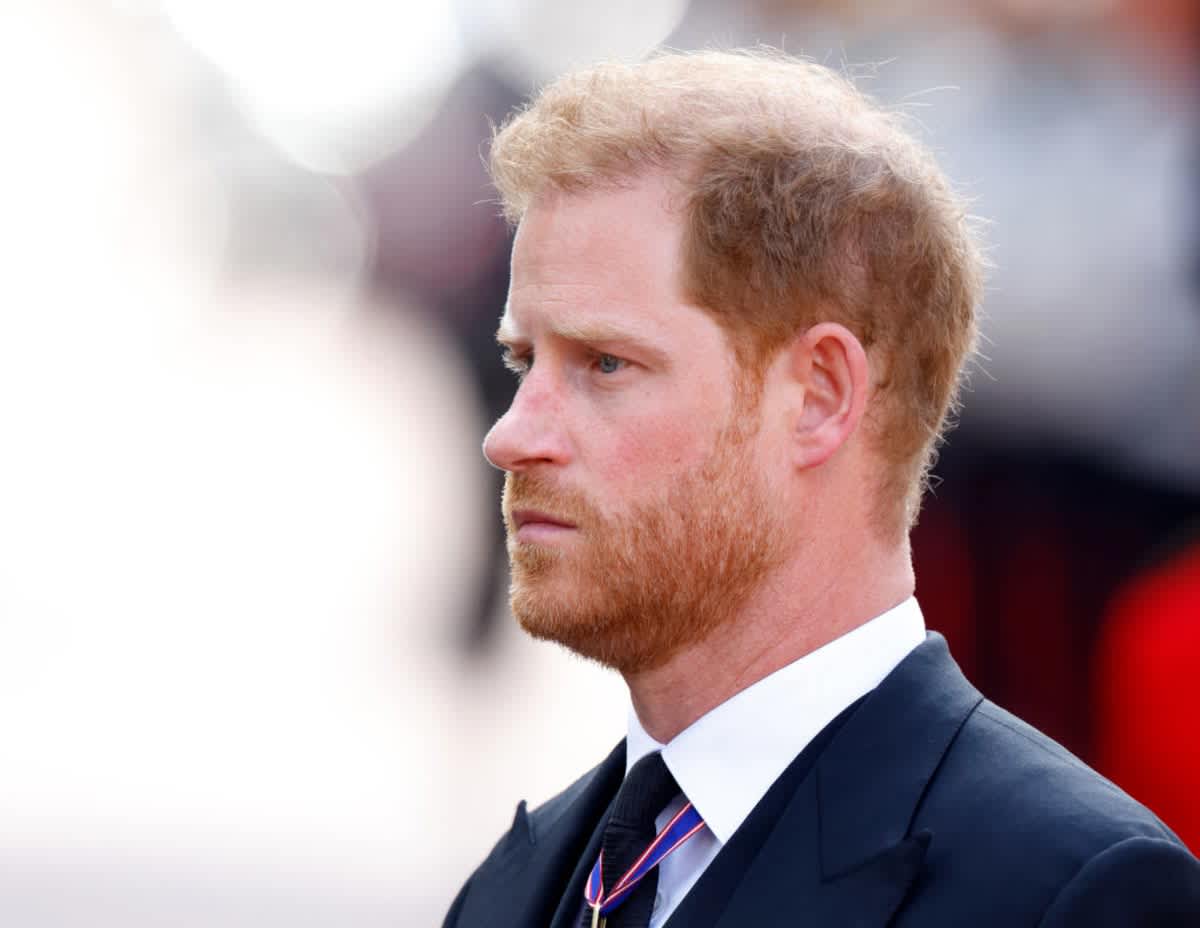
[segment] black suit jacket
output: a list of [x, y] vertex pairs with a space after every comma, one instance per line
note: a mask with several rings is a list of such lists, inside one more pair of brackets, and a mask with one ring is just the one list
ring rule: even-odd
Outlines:
[[[946, 926], [980, 928], [995, 926], [1200, 926], [1200, 863], [1154, 815], [1048, 738], [988, 701], [963, 677], [940, 636], [932, 634], [871, 693], [841, 717], [784, 774], [720, 853], [670, 918], [668, 928], [768, 928], [772, 926]], [[533, 813], [520, 804], [512, 827], [463, 887], [447, 915], [444, 928], [573, 928], [580, 910], [583, 876], [597, 853], [600, 831], [625, 769], [623, 742], [601, 764]]]

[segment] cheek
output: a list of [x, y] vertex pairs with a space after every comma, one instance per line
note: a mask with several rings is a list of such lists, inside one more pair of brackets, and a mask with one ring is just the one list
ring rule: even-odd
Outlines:
[[593, 428], [576, 433], [576, 441], [586, 470], [605, 490], [630, 499], [646, 498], [647, 494], [670, 484], [676, 476], [704, 463], [712, 454], [715, 441], [728, 417], [732, 397], [728, 386], [717, 377], [682, 372], [675, 376], [658, 378], [641, 390], [622, 396], [604, 411], [589, 409], [588, 420]]
[[707, 429], [698, 424], [708, 420], [682, 415], [643, 415], [610, 433], [601, 463], [597, 460], [597, 468], [607, 486], [617, 488], [632, 496], [639, 491], [669, 484], [674, 476], [706, 460], [711, 450], [712, 436]]

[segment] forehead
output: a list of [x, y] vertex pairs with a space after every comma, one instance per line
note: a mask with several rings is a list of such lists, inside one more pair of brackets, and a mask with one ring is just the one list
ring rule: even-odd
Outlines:
[[535, 199], [521, 221], [514, 244], [510, 295], [501, 329], [515, 332], [536, 326], [543, 314], [552, 313], [562, 321], [585, 315], [591, 322], [608, 316], [653, 330], [681, 322], [670, 310], [683, 304], [679, 278], [681, 222], [671, 203], [665, 180], [649, 176], [625, 188], [579, 193], [549, 192]]

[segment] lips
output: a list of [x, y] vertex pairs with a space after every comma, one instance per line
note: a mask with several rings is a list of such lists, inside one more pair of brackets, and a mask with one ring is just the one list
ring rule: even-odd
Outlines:
[[514, 525], [518, 531], [527, 526], [543, 526], [556, 528], [569, 529], [576, 527], [573, 523], [542, 511], [529, 509], [517, 509], [512, 512], [511, 517]]

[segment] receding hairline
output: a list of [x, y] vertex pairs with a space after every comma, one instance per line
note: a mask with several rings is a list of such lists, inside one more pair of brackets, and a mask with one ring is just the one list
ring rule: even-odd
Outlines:
[[[807, 132], [823, 135], [842, 147], [866, 146], [881, 135], [905, 134], [898, 114], [882, 108], [849, 78], [811, 59], [761, 45], [750, 49], [681, 51], [661, 49], [636, 63], [607, 59], [559, 77], [494, 128], [488, 163], [505, 218], [515, 226], [534, 199], [552, 189], [567, 193], [620, 188], [644, 172], [661, 172], [686, 186], [705, 154], [718, 153], [728, 145], [761, 144], [766, 150], [778, 144], [777, 130], [762, 125], [803, 124]], [[535, 109], [569, 94], [575, 97], [550, 125], [554, 137], [567, 140], [584, 131], [589, 137], [586, 146], [568, 145], [573, 157], [565, 163], [554, 153], [514, 143], [511, 130]], [[614, 106], [611, 101], [646, 83], [657, 88], [653, 100], [635, 99], [630, 106]], [[632, 135], [639, 138], [637, 145], [629, 145]]]

